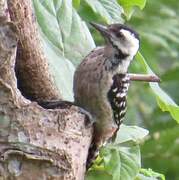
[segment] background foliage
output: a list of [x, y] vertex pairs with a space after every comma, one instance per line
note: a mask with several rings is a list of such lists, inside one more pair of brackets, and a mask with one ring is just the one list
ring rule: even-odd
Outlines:
[[[131, 19], [130, 23], [138, 29], [142, 38], [141, 47], [141, 53], [145, 56], [150, 67], [161, 77], [162, 81], [161, 86], [174, 99], [177, 104], [179, 104], [179, 95], [178, 91], [179, 85], [178, 81], [179, 75], [179, 37], [179, 5], [178, 1], [174, 0], [169, 1], [165, 0], [151, 0], [147, 2], [145, 9], [142, 11], [138, 11]], [[161, 111], [159, 107], [155, 102], [154, 98], [152, 98], [151, 92], [145, 85], [145, 88], [139, 88], [134, 84], [130, 92], [131, 96], [135, 98], [135, 102], [131, 102], [128, 113], [128, 118], [129, 120], [132, 114], [136, 116], [135, 122], [128, 122], [131, 123], [136, 123], [150, 130], [150, 134], [149, 138], [141, 148], [143, 167], [149, 167], [166, 175], [166, 179], [179, 180], [179, 174], [178, 170], [179, 160], [179, 146], [178, 141], [179, 133], [178, 135], [179, 128], [175, 121], [173, 121], [171, 116], [167, 113]], [[129, 112], [133, 107], [135, 107], [135, 112]], [[178, 112], [175, 116], [179, 117]]]
[[[118, 180], [129, 180], [134, 179], [138, 180], [165, 179], [162, 173], [169, 179], [175, 180], [179, 179], [179, 174], [178, 170], [179, 164], [179, 142], [178, 137], [179, 107], [176, 105], [179, 104], [179, 93], [176, 92], [179, 87], [178, 79], [179, 71], [178, 51], [179, 49], [179, 20], [179, 3], [175, 0], [151, 0], [146, 2], [146, 0], [84, 0], [33, 0], [42, 40], [45, 53], [49, 61], [51, 73], [53, 74], [56, 83], [64, 98], [71, 101], [73, 100], [72, 85], [73, 87], [73, 75], [76, 67], [84, 57], [87, 54], [95, 47], [93, 36], [97, 44], [102, 44], [103, 42], [100, 35], [85, 23], [91, 21], [108, 24], [113, 23], [123, 23], [125, 22], [138, 31], [141, 37], [141, 44], [140, 53], [137, 54], [136, 59], [130, 67], [130, 72], [144, 73], [157, 73], [162, 79], [161, 87], [165, 90], [165, 92], [155, 83], [150, 83], [150, 85], [143, 83], [132, 83], [129, 93], [128, 100], [128, 111], [125, 122], [129, 126], [122, 125], [115, 142], [101, 149], [100, 155], [93, 166], [87, 174], [86, 179], [91, 180], [105, 179]], [[149, 132], [134, 125], [140, 126], [149, 130], [150, 132], [145, 141], [141, 146], [141, 154], [139, 146]], [[161, 174], [153, 172], [155, 171], [160, 172]], [[147, 169], [141, 169], [141, 163], [143, 168]], [[175, 102], [170, 97], [171, 95]]]

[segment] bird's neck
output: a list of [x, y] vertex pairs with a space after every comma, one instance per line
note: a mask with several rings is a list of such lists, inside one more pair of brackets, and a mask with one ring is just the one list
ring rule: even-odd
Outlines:
[[105, 48], [104, 52], [107, 57], [106, 63], [106, 67], [108, 68], [105, 68], [114, 72], [125, 74], [127, 71], [129, 65], [132, 58], [131, 56], [130, 58], [130, 55], [124, 53], [118, 48], [111, 45], [107, 45]]

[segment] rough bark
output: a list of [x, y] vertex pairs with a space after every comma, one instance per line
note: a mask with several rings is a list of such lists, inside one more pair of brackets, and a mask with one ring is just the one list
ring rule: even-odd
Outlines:
[[[62, 109], [50, 110], [44, 109], [34, 102], [32, 102], [23, 97], [17, 86], [17, 81], [15, 71], [16, 48], [18, 40], [18, 38], [23, 39], [19, 33], [19, 28], [16, 23], [7, 22], [7, 7], [4, 5], [5, 1], [1, 0], [0, 3], [0, 179], [35, 180], [47, 179], [60, 180], [84, 180], [85, 166], [88, 150], [91, 140], [92, 128], [86, 126], [84, 115], [78, 113], [78, 107], [72, 106], [68, 109]], [[37, 80], [37, 82], [42, 82], [41, 75], [32, 80]], [[40, 72], [30, 68], [34, 74]], [[32, 56], [28, 55], [28, 61], [31, 61]], [[44, 68], [43, 64], [38, 64], [38, 66], [42, 65], [42, 69]], [[28, 48], [31, 48], [31, 46], [24, 45]], [[33, 62], [26, 62], [29, 63], [33, 66]], [[40, 68], [35, 66], [32, 68]], [[27, 55], [30, 50], [27, 50]], [[46, 82], [49, 82], [48, 77]], [[38, 56], [40, 59], [41, 55]], [[24, 3], [28, 1], [23, 1]], [[42, 62], [46, 64], [43, 60]]]

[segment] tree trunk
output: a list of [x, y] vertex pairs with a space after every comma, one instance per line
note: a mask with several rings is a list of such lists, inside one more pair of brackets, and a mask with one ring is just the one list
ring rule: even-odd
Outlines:
[[[0, 179], [37, 180], [43, 179], [64, 180], [83, 180], [85, 172], [86, 160], [92, 136], [92, 127], [85, 126], [85, 116], [79, 113], [78, 107], [72, 106], [67, 109], [62, 109], [48, 110], [43, 108], [36, 103], [29, 100], [22, 96], [21, 92], [26, 95], [34, 100], [46, 100], [55, 99], [61, 97], [53, 82], [48, 70], [47, 62], [43, 54], [38, 37], [37, 25], [32, 11], [32, 5], [30, 0], [23, 1], [13, 0], [8, 0], [8, 8], [5, 0], [0, 0]], [[15, 61], [18, 69], [18, 79], [21, 85], [21, 91], [17, 87], [17, 80], [15, 72]], [[9, 21], [8, 9], [9, 10], [12, 22]]]

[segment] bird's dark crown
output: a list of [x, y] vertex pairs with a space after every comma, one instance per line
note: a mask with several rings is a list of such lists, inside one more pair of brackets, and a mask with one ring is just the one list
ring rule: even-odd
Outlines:
[[106, 26], [94, 23], [89, 23], [94, 27], [98, 30], [98, 31], [102, 33], [103, 36], [110, 36], [111, 34], [115, 34], [116, 36], [117, 37], [121, 35], [121, 30], [125, 30], [129, 32], [134, 35], [135, 38], [139, 40], [139, 36], [138, 33], [131, 28], [125, 25], [121, 24], [117, 23], [119, 24], [113, 24]]
[[123, 29], [128, 31], [132, 33], [136, 39], [137, 38], [139, 41], [139, 34], [135, 31], [129, 27], [125, 25], [121, 24], [112, 24], [108, 26], [107, 25], [107, 29], [109, 29], [109, 31], [117, 34], [121, 32], [119, 31]]

